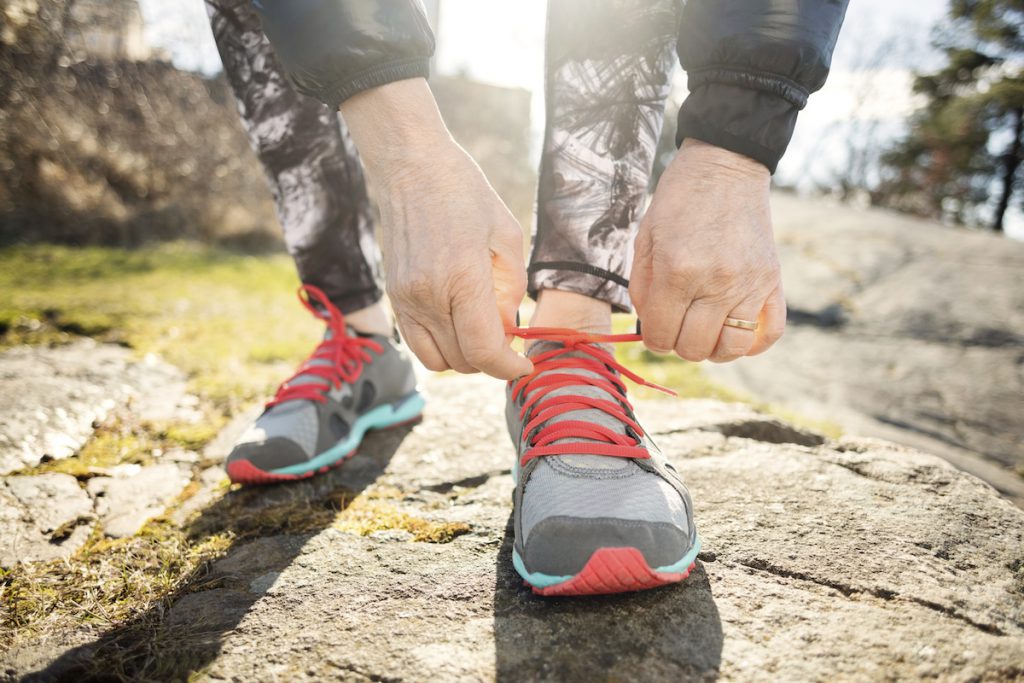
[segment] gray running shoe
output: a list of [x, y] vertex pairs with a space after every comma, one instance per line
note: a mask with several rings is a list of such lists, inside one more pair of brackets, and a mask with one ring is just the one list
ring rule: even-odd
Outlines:
[[546, 340], [537, 342], [528, 353], [536, 367], [532, 375], [509, 382], [507, 416], [510, 435], [517, 448], [513, 562], [516, 569], [538, 595], [580, 595], [640, 590], [682, 580], [689, 574], [701, 546], [693, 520], [692, 500], [680, 476], [636, 421], [621, 376], [645, 383], [614, 360], [610, 347], [594, 341], [633, 341], [636, 335], [599, 337], [533, 329], [522, 334]]
[[323, 341], [292, 377], [283, 383], [262, 414], [240, 439], [227, 459], [226, 470], [232, 482], [246, 484], [263, 484], [306, 478], [339, 465], [355, 452], [368, 430], [394, 427], [418, 421], [425, 403], [417, 391], [413, 366], [406, 354], [386, 336], [362, 334], [345, 325], [343, 316], [319, 289], [306, 285], [300, 291], [300, 298], [310, 311], [327, 322], [327, 330]]

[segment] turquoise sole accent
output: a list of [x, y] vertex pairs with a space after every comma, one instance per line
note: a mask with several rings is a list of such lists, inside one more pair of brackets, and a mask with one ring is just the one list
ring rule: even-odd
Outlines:
[[270, 474], [298, 475], [305, 474], [333, 464], [353, 451], [358, 447], [368, 430], [387, 428], [414, 419], [420, 415], [425, 405], [425, 401], [419, 393], [415, 393], [404, 400], [397, 408], [391, 404], [381, 405], [355, 419], [348, 437], [315, 457], [308, 462], [271, 470]]
[[[513, 548], [513, 565], [519, 575], [532, 585], [538, 588], [545, 588], [563, 583], [572, 579], [577, 575], [556, 576], [537, 572], [533, 573], [527, 571], [523, 562], [515, 548]], [[657, 573], [681, 573], [694, 562], [701, 548], [701, 541], [698, 534], [693, 545], [683, 558], [675, 563], [652, 569]]]

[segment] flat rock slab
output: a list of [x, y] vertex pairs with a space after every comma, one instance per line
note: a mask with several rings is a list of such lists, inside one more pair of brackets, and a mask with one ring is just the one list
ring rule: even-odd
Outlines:
[[776, 193], [772, 201], [790, 321], [786, 334], [770, 353], [725, 364], [704, 364], [711, 378], [767, 401], [786, 405], [799, 414], [840, 424], [848, 432], [894, 440], [941, 456], [990, 483], [1024, 507], [1024, 480], [1017, 472], [1024, 468], [1024, 296], [1019, 276], [1024, 266], [1024, 243], [989, 234], [955, 229], [881, 210], [861, 211], [820, 201], [804, 201]]
[[104, 532], [108, 537], [122, 538], [134, 535], [152, 518], [163, 513], [167, 504], [174, 500], [191, 481], [191, 469], [172, 463], [166, 463], [139, 468], [123, 476], [90, 478], [87, 485], [87, 491], [95, 500], [95, 506]]
[[98, 664], [145, 626], [147, 673], [221, 681], [331, 680], [374, 681], [497, 680], [507, 681], [874, 680], [882, 679], [1011, 680], [1024, 676], [1024, 514], [986, 484], [935, 457], [880, 441], [857, 439], [803, 446], [806, 436], [764, 426], [770, 421], [744, 407], [697, 401], [641, 404], [637, 413], [684, 475], [693, 493], [704, 550], [691, 577], [679, 585], [632, 595], [546, 600], [529, 593], [511, 567], [511, 448], [501, 420], [502, 386], [482, 378], [443, 376], [430, 379], [431, 401], [422, 426], [372, 435], [348, 465], [316, 480], [265, 489], [266, 506], [324, 501], [344, 490], [362, 491], [362, 498], [430, 522], [467, 522], [471, 530], [448, 543], [409, 542], [407, 534], [378, 532], [365, 537], [344, 531], [348, 510], [312, 533], [260, 537], [234, 546], [167, 610], [160, 604], [139, 619], [75, 649], [42, 654], [24, 646], [5, 656], [10, 677], [36, 671], [35, 681], [69, 677]]
[[19, 562], [43, 561], [67, 557], [84, 544], [91, 532], [91, 522], [94, 518], [92, 501], [73, 476], [56, 473], [48, 473], [34, 476], [16, 476], [0, 479], [0, 568], [8, 568]]
[[93, 423], [104, 418], [112, 410], [131, 402], [132, 412], [142, 420], [190, 420], [198, 418], [196, 397], [187, 394], [185, 379], [181, 371], [154, 357], [137, 360], [130, 350], [114, 345], [82, 340], [69, 345], [54, 347], [18, 347], [0, 353], [0, 476], [38, 464], [45, 457], [60, 459], [74, 454], [92, 433]]

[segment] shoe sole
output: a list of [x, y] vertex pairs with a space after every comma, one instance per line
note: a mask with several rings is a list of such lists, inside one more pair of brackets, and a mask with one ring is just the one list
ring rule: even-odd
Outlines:
[[348, 437], [329, 449], [317, 455], [307, 463], [273, 470], [262, 470], [246, 460], [237, 460], [227, 464], [226, 471], [231, 482], [246, 485], [262, 485], [306, 479], [338, 467], [354, 455], [366, 434], [371, 431], [381, 431], [419, 423], [422, 419], [422, 413], [425, 403], [421, 395], [415, 393], [394, 404], [385, 404], [357, 418]]
[[640, 550], [633, 547], [610, 547], [596, 549], [582, 570], [575, 575], [559, 576], [528, 572], [517, 551], [513, 549], [513, 564], [516, 570], [535, 594], [548, 597], [563, 596], [582, 596], [630, 592], [650, 589], [682, 581], [688, 577], [695, 566], [696, 557], [700, 550], [700, 540], [698, 536], [691, 548], [681, 560], [671, 565], [654, 569], [649, 566]]

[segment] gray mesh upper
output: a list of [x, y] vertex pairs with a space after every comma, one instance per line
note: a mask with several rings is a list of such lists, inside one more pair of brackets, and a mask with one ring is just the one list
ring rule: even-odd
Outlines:
[[[372, 339], [383, 346], [383, 352], [378, 356], [371, 351], [374, 361], [363, 364], [363, 370], [353, 386], [343, 384], [326, 392], [328, 402], [322, 403], [306, 400], [289, 401], [275, 405], [265, 411], [240, 438], [233, 454], [250, 460], [255, 448], [275, 438], [286, 439], [298, 444], [309, 460], [338, 441], [337, 430], [329, 429], [329, 420], [333, 415], [350, 426], [358, 415], [381, 404], [397, 402], [415, 391], [416, 382], [412, 365], [406, 354], [398, 349], [389, 338], [373, 334]], [[326, 379], [310, 374], [303, 374], [290, 381], [289, 386], [315, 383], [327, 386]], [[357, 407], [348, 399], [354, 395], [362, 397], [366, 383], [372, 384], [366, 395], [371, 397], [365, 404]], [[329, 360], [315, 359], [309, 365], [331, 365]], [[324, 338], [330, 338], [329, 329]], [[294, 464], [283, 461], [282, 465]]]
[[316, 404], [311, 401], [290, 401], [272, 407], [263, 413], [256, 421], [239, 439], [238, 445], [264, 442], [276, 437], [285, 438], [298, 444], [310, 459], [315, 454], [319, 431], [319, 422]]
[[[689, 528], [689, 512], [680, 492], [660, 475], [642, 468], [630, 459], [596, 455], [541, 456], [518, 484], [523, 487], [521, 502], [515, 511], [520, 516], [521, 544], [525, 544], [533, 528], [543, 520], [554, 517], [587, 519], [604, 518], [671, 524], [685, 530]], [[599, 423], [619, 433], [626, 434], [625, 424], [596, 408], [566, 412], [549, 420], [552, 424], [572, 419]], [[583, 395], [609, 400], [614, 400], [605, 390], [587, 385], [575, 385], [553, 391], [547, 396]], [[510, 427], [514, 440], [520, 445], [520, 457], [528, 446], [518, 437], [523, 425], [518, 420], [519, 406], [510, 406]], [[541, 342], [531, 347], [529, 355], [533, 357], [562, 345], [552, 342]], [[557, 369], [550, 372], [598, 376], [591, 372], [573, 369]], [[586, 441], [578, 438], [560, 439], [556, 444]], [[562, 356], [587, 356], [582, 351]], [[654, 451], [652, 457], [661, 458], [660, 454]]]
[[626, 464], [613, 477], [597, 476], [598, 470], [580, 470], [564, 466], [565, 456], [551, 456], [542, 458], [527, 482], [522, 505], [522, 528], [525, 542], [534, 526], [544, 519], [557, 516], [585, 518], [611, 518], [655, 522], [668, 522], [687, 529], [687, 512], [679, 493], [667, 482], [656, 474], [643, 470], [631, 461], [615, 458]]

